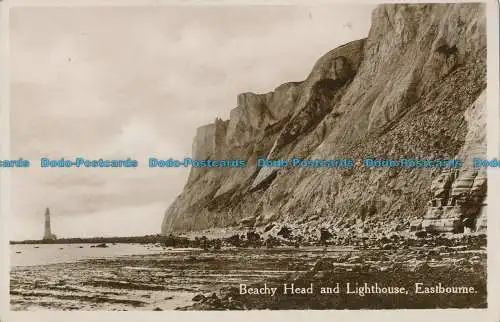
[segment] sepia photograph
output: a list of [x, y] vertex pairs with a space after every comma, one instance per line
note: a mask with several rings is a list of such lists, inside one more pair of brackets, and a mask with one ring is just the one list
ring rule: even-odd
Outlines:
[[199, 5], [134, 6], [17, 6], [9, 10], [10, 157], [0, 161], [0, 167], [10, 169], [12, 213], [9, 218], [10, 284], [10, 311], [169, 311], [487, 309], [488, 169], [500, 168], [500, 162], [487, 156], [487, 3], [418, 3], [262, 5]]

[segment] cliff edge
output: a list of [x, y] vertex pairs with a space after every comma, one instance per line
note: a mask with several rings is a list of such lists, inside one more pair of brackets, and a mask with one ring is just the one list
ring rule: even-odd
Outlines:
[[[286, 225], [310, 234], [321, 227], [337, 232], [385, 232], [409, 229], [416, 220], [425, 227], [453, 231], [461, 225], [475, 230], [484, 228], [484, 200], [486, 196], [486, 176], [466, 167], [450, 174], [442, 169], [402, 168], [373, 169], [358, 167], [354, 169], [260, 168], [256, 166], [256, 158], [283, 159], [298, 157], [306, 159], [328, 159], [349, 158], [360, 160], [369, 157], [391, 159], [448, 159], [486, 156], [485, 133], [486, 46], [485, 5], [478, 3], [465, 4], [400, 4], [380, 5], [372, 12], [372, 25], [367, 38], [351, 42], [332, 50], [320, 58], [304, 81], [286, 83], [265, 94], [244, 93], [237, 96], [237, 107], [232, 110], [228, 121], [217, 120], [213, 123], [199, 128], [193, 143], [193, 159], [244, 159], [249, 163], [246, 168], [193, 168], [183, 191], [166, 211], [162, 226], [162, 234], [201, 230], [209, 228], [246, 226], [252, 228]], [[443, 215], [448, 206], [455, 215]]]

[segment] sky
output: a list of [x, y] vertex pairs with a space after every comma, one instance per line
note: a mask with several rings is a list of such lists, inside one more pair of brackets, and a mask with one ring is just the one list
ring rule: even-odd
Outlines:
[[[182, 190], [188, 175], [188, 169], [148, 169], [146, 160], [150, 156], [166, 159], [190, 157], [192, 141], [197, 127], [212, 122], [217, 117], [227, 119], [239, 93], [245, 92], [266, 93], [286, 82], [303, 80], [321, 55], [346, 42], [367, 37], [373, 5], [327, 6], [238, 6], [90, 7], [19, 7], [11, 9], [10, 24], [10, 55], [11, 157], [29, 159], [32, 163], [31, 168], [12, 170], [12, 205], [11, 240], [37, 239], [43, 236], [43, 217], [46, 206], [51, 209], [53, 232], [59, 237], [124, 236], [160, 233], [164, 211]], [[43, 169], [39, 167], [41, 157], [56, 159], [77, 157], [91, 158], [135, 158], [141, 165], [134, 169]]]

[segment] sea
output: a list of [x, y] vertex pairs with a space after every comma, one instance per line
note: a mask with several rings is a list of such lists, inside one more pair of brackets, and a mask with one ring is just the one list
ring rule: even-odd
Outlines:
[[[140, 255], [160, 253], [165, 251], [160, 247], [153, 247], [140, 244], [109, 244], [108, 248], [90, 247], [96, 244], [15, 244], [10, 246], [10, 263], [11, 267], [45, 265], [51, 264], [75, 262], [81, 260], [93, 258], [106, 258], [131, 255]], [[188, 250], [180, 250], [183, 251], [190, 251]], [[176, 250], [170, 250], [175, 252]]]

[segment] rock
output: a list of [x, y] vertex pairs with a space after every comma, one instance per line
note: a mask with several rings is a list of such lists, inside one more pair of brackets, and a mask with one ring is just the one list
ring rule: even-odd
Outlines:
[[404, 271], [404, 267], [403, 263], [399, 262], [395, 262], [390, 266], [388, 270], [392, 272], [400, 272]]
[[420, 220], [415, 220], [410, 223], [410, 231], [420, 231], [422, 228], [422, 221]]
[[286, 226], [283, 226], [279, 231], [277, 234], [277, 235], [282, 237], [286, 239], [290, 239], [291, 237], [291, 229]]
[[473, 265], [481, 263], [481, 258], [478, 256], [474, 256], [469, 259], [469, 263]]
[[227, 308], [231, 310], [247, 310], [247, 307], [242, 302], [238, 301], [229, 301], [231, 302], [227, 303]]
[[340, 255], [333, 259], [336, 263], [344, 263], [348, 261], [351, 256], [348, 254], [342, 254], [344, 255]]
[[216, 250], [218, 250], [222, 248], [222, 241], [220, 239], [217, 239], [213, 240], [213, 248]]
[[202, 294], [199, 294], [195, 295], [192, 299], [192, 301], [199, 302], [205, 299], [205, 296]]
[[281, 243], [276, 237], [272, 236], [268, 236], [264, 243], [264, 244], [267, 248], [271, 248], [282, 245], [281, 244]]
[[254, 231], [251, 231], [247, 232], [247, 241], [252, 244], [258, 242], [260, 239], [260, 235]]
[[207, 305], [209, 306], [213, 309], [223, 309], [223, 302], [216, 296], [214, 297], [208, 297], [206, 302], [203, 303]]
[[314, 279], [318, 279], [321, 280], [325, 278], [325, 277], [329, 275], [324, 271], [318, 271], [313, 277]]
[[442, 245], [437, 247], [433, 250], [438, 254], [440, 254], [449, 252], [451, 250], [448, 246]]
[[377, 241], [382, 244], [390, 243], [391, 241], [390, 239], [385, 236], [381, 238]]
[[325, 228], [321, 228], [320, 231], [320, 242], [325, 242], [329, 239], [333, 237], [333, 235]]
[[276, 224], [270, 224], [266, 226], [264, 230], [264, 232], [268, 232], [269, 231], [276, 226], [274, 225]]
[[331, 270], [333, 267], [332, 263], [325, 259], [321, 259], [317, 260], [311, 269], [312, 272], [315, 272], [327, 270]]
[[428, 272], [430, 268], [427, 262], [418, 262], [417, 264], [412, 267], [410, 271], [413, 272], [417, 273], [421, 273]]
[[97, 248], [105, 248], [110, 247], [108, 245], [104, 243], [100, 243], [100, 244], [94, 246]]
[[222, 299], [233, 298], [239, 295], [239, 289], [236, 287], [223, 287], [219, 290], [219, 294]]
[[415, 233], [415, 236], [418, 238], [425, 238], [427, 236], [427, 232], [425, 231], [419, 231]]
[[353, 256], [349, 258], [347, 262], [350, 263], [358, 263], [362, 262], [361, 257], [359, 256]]
[[152, 310], [154, 311], [163, 311], [161, 308], [157, 307], [154, 309]]
[[381, 248], [383, 250], [390, 250], [394, 249], [394, 245], [391, 243], [385, 243], [387, 244], [383, 244]]
[[439, 261], [442, 260], [442, 256], [436, 251], [435, 250], [431, 250], [427, 252], [427, 255], [426, 259], [429, 260]]
[[339, 273], [347, 271], [347, 267], [343, 266], [335, 266], [333, 269], [333, 273]]
[[239, 235], [237, 234], [234, 235], [226, 239], [225, 241], [229, 244], [233, 246], [240, 247], [241, 243], [241, 239]]
[[256, 218], [253, 216], [249, 216], [251, 217], [247, 217], [240, 220], [240, 224], [246, 226], [253, 226], [255, 222]]

